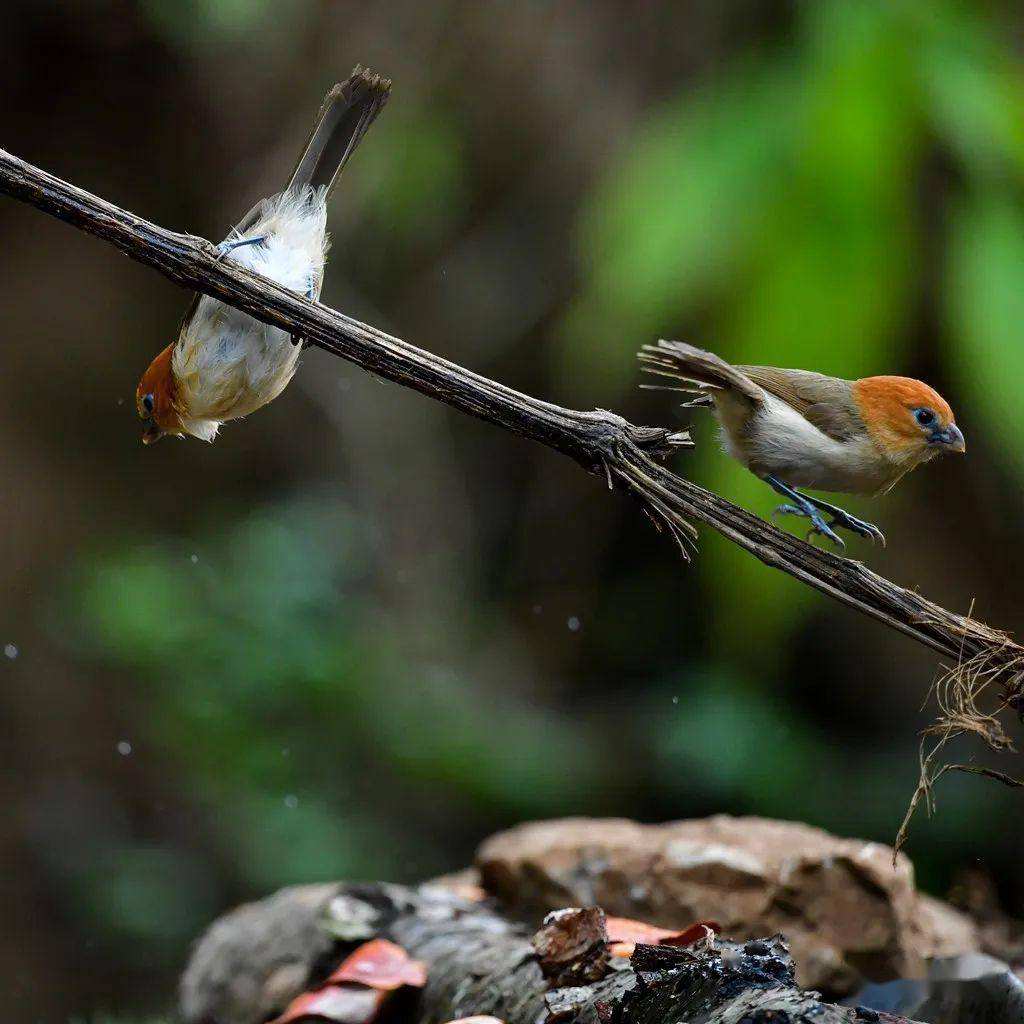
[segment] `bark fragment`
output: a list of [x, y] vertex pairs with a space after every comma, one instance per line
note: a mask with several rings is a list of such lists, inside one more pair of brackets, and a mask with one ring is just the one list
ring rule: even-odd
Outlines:
[[542, 973], [551, 987], [562, 987], [597, 981], [605, 976], [608, 966], [608, 938], [604, 911], [597, 907], [585, 908], [567, 908], [549, 913], [532, 940]]

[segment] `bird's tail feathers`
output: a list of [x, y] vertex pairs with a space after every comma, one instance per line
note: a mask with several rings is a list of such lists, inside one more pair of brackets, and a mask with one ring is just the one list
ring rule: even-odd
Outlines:
[[676, 387], [654, 384], [640, 384], [639, 389], [644, 390], [671, 392], [689, 396], [688, 400], [681, 403], [682, 408], [712, 407], [713, 402], [709, 394], [699, 385], [687, 387]]
[[[715, 354], [683, 342], [660, 340], [656, 346], [646, 344], [638, 355], [644, 370], [649, 372], [698, 385], [698, 390], [704, 388], [717, 388], [732, 391], [752, 402], [759, 403], [763, 400], [763, 392], [747, 376]], [[688, 405], [697, 406], [709, 404], [706, 396], [699, 396]]]
[[388, 100], [392, 81], [358, 65], [346, 81], [335, 85], [326, 96], [308, 141], [288, 181], [287, 189], [309, 186], [314, 190], [322, 188], [329, 194], [347, 162], [370, 126]]

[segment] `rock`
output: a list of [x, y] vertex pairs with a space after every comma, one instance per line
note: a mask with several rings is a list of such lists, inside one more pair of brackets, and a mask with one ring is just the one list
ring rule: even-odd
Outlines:
[[918, 912], [917, 921], [921, 955], [926, 958], [947, 958], [980, 950], [990, 952], [985, 946], [984, 937], [977, 923], [969, 915], [942, 901], [919, 892], [917, 908]]
[[705, 819], [646, 826], [622, 819], [567, 819], [523, 825], [485, 840], [476, 858], [484, 887], [520, 914], [534, 917], [564, 906], [601, 906], [606, 912], [678, 930], [698, 919], [714, 919], [722, 925], [724, 936], [740, 940], [776, 933], [784, 935], [792, 950], [801, 986], [848, 994], [865, 978], [874, 981], [923, 975], [923, 958], [978, 950], [978, 931], [969, 919], [947, 905], [916, 893], [911, 862], [901, 854], [894, 865], [890, 846], [837, 837], [807, 825], [762, 819], [717, 816]]
[[977, 925], [982, 951], [1011, 965], [1019, 976], [1024, 978], [1024, 922], [1008, 915], [1002, 907], [994, 881], [986, 872], [973, 868], [963, 868], [954, 880], [950, 895], [951, 902]]
[[198, 941], [180, 983], [179, 999], [180, 1017], [187, 1024], [246, 1024], [269, 1019], [308, 987], [314, 965], [332, 949], [333, 938], [317, 923], [340, 888], [335, 884], [290, 887], [258, 902], [244, 905], [219, 918]]
[[473, 866], [461, 870], [433, 878], [427, 884], [438, 886], [454, 893], [464, 899], [475, 902], [486, 898], [486, 893], [480, 885], [479, 873]]

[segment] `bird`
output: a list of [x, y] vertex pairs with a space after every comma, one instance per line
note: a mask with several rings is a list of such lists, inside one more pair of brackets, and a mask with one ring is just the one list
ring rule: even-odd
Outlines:
[[[143, 423], [142, 442], [148, 445], [167, 435], [190, 436], [212, 442], [223, 422], [248, 415], [280, 395], [297, 370], [303, 339], [262, 322], [212, 297], [196, 293], [184, 316], [176, 339], [153, 359], [136, 388], [136, 409]], [[390, 96], [391, 81], [357, 65], [351, 76], [328, 91], [308, 140], [283, 190], [255, 205], [218, 247], [218, 258], [228, 258], [316, 302], [320, 295], [329, 241], [327, 230], [327, 203], [343, 168]]]
[[819, 534], [845, 549], [837, 528], [885, 543], [878, 527], [797, 488], [873, 496], [887, 492], [911, 470], [943, 453], [965, 453], [965, 440], [948, 403], [931, 386], [912, 378], [885, 375], [846, 380], [807, 370], [731, 364], [715, 354], [683, 342], [662, 340], [656, 345], [645, 345], [639, 355], [644, 370], [686, 382], [688, 388], [672, 388], [695, 396], [686, 406], [710, 408], [719, 423], [724, 450], [787, 500], [774, 513], [802, 516], [812, 523], [807, 539]]

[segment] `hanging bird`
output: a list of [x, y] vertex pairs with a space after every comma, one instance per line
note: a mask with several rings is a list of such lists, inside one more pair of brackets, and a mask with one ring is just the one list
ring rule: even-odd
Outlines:
[[[302, 341], [281, 328], [269, 326], [212, 297], [197, 294], [186, 312], [177, 340], [158, 354], [140, 380], [136, 395], [138, 412], [144, 423], [142, 440], [147, 445], [169, 434], [213, 441], [222, 422], [245, 416], [279, 396], [297, 370]], [[307, 144], [283, 191], [257, 204], [219, 247], [222, 257], [234, 259], [245, 267], [313, 300], [319, 299], [329, 242], [326, 229], [327, 201], [345, 164], [388, 99], [391, 82], [357, 66], [351, 77], [328, 92]]]
[[879, 529], [833, 505], [797, 490], [801, 487], [856, 494], [886, 493], [909, 471], [940, 454], [965, 451], [965, 440], [946, 401], [932, 388], [914, 378], [879, 376], [850, 381], [809, 371], [729, 364], [714, 354], [680, 342], [660, 341], [657, 346], [646, 346], [638, 356], [647, 371], [688, 382], [695, 397], [687, 406], [710, 406], [719, 422], [725, 451], [787, 499], [775, 513], [800, 515], [811, 521], [810, 535], [824, 535], [840, 547], [846, 546], [835, 530], [839, 528], [885, 543]]

